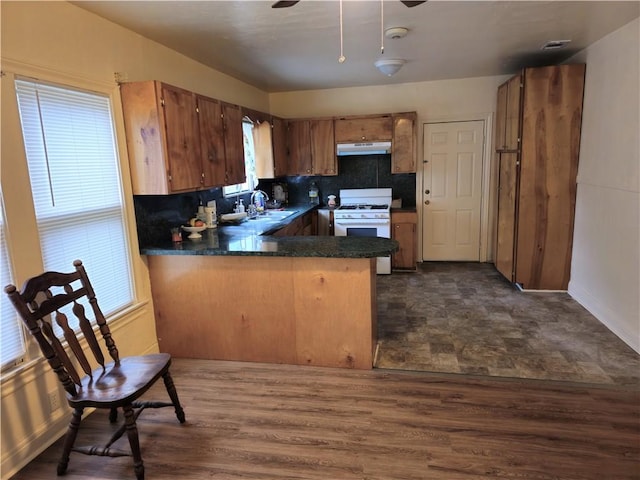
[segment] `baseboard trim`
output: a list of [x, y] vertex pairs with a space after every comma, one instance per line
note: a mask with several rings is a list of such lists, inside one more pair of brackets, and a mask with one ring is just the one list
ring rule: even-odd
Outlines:
[[568, 291], [569, 295], [593, 315], [612, 332], [628, 345], [636, 352], [640, 354], [640, 335], [636, 332], [629, 331], [624, 328], [624, 319], [620, 318], [618, 314], [597, 300], [594, 295], [570, 282]]

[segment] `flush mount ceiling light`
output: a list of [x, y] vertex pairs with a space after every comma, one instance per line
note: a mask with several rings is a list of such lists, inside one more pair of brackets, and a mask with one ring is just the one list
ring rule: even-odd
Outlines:
[[391, 39], [399, 39], [405, 37], [409, 31], [407, 28], [403, 27], [390, 27], [386, 29], [385, 28], [384, 34], [386, 38]]
[[403, 59], [391, 58], [389, 59], [380, 59], [375, 62], [375, 65], [378, 70], [385, 75], [392, 76], [400, 70], [400, 68], [407, 62]]

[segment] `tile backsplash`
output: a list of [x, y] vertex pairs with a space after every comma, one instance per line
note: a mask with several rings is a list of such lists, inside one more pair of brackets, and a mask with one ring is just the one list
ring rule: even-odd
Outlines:
[[[339, 165], [338, 176], [308, 176], [286, 177], [288, 187], [289, 199], [290, 203], [303, 203], [309, 201], [308, 192], [311, 182], [315, 182], [320, 191], [321, 205], [326, 205], [328, 195], [336, 195], [339, 201], [339, 189], [366, 188], [392, 188], [393, 198], [401, 198], [403, 207], [412, 208], [416, 206], [416, 174], [391, 174], [391, 157], [388, 153], [380, 155], [350, 156], [339, 157], [338, 161]], [[259, 188], [271, 195], [273, 182], [282, 182], [283, 178], [274, 180], [260, 180]]]
[[[402, 199], [402, 207], [413, 209], [416, 205], [416, 174], [391, 174], [391, 157], [388, 153], [379, 155], [353, 156], [338, 157], [339, 171], [337, 176], [295, 176], [261, 180], [258, 187], [271, 197], [273, 183], [282, 183], [286, 180], [290, 204], [309, 202], [308, 192], [311, 182], [315, 182], [320, 191], [321, 205], [326, 205], [328, 195], [335, 195], [339, 198], [339, 189], [362, 188], [392, 188], [393, 198]], [[140, 245], [147, 245], [160, 238], [169, 238], [170, 229], [184, 224], [196, 213], [200, 203], [206, 205], [208, 201], [216, 200], [218, 215], [231, 212], [235, 202], [235, 197], [224, 199], [221, 188], [169, 195], [134, 195], [134, 204], [139, 241]], [[241, 196], [247, 205], [250, 200], [250, 193]]]

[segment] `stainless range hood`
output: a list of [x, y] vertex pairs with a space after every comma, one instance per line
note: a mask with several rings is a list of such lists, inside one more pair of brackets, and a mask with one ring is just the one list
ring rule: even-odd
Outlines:
[[379, 142], [355, 143], [345, 143], [337, 144], [337, 156], [360, 155], [385, 154], [391, 153], [391, 141]]

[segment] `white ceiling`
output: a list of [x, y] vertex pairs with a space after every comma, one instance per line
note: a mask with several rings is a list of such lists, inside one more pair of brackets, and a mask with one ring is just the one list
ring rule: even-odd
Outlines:
[[[385, 53], [381, 56], [381, 5], [379, 0], [343, 0], [344, 63], [337, 62], [340, 54], [339, 2], [335, 0], [302, 0], [292, 8], [272, 9], [270, 1], [77, 1], [73, 3], [209, 66], [268, 92], [272, 92], [414, 82], [506, 74], [511, 74], [523, 67], [558, 63], [640, 15], [640, 1], [472, 1], [432, 0], [410, 9], [397, 0], [384, 0], [384, 27], [404, 26], [410, 33], [403, 39], [385, 39]], [[386, 77], [376, 70], [374, 62], [379, 58], [402, 58], [408, 61], [394, 77]], [[560, 50], [543, 52], [539, 49], [546, 41], [571, 39], [569, 46]]]

